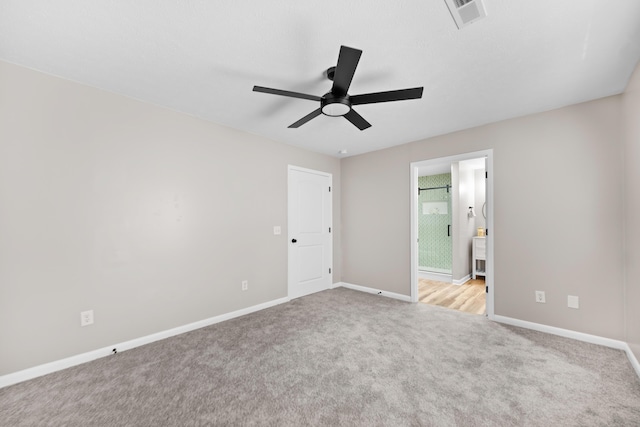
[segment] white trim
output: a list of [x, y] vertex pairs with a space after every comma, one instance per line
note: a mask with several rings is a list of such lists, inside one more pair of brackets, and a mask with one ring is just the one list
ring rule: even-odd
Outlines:
[[471, 280], [471, 277], [469, 273], [468, 275], [467, 275], [461, 279], [454, 279], [452, 282], [452, 284], [457, 285], [461, 285]]
[[[285, 303], [290, 302], [289, 298], [285, 297], [207, 319], [146, 336], [102, 348], [6, 375], [0, 377], [0, 388], [5, 387], [78, 365], [111, 355], [114, 348], [121, 352], [208, 326]], [[496, 322], [538, 331], [622, 350], [626, 352], [628, 358], [636, 373], [640, 379], [640, 363], [627, 343], [620, 341], [521, 320], [498, 315], [492, 319]], [[343, 282], [338, 282], [331, 285], [331, 289], [341, 287], [383, 296], [411, 303], [411, 298], [408, 296]]]
[[291, 301], [288, 297], [285, 297], [235, 311], [174, 328], [99, 349], [76, 355], [2, 376], [0, 376], [0, 388], [6, 387], [15, 384], [78, 365], [111, 355], [114, 348], [119, 352], [128, 350], [208, 326], [238, 317]]
[[486, 266], [485, 281], [488, 291], [486, 294], [486, 312], [489, 319], [495, 318], [495, 308], [494, 304], [495, 298], [495, 275], [494, 238], [495, 234], [494, 217], [494, 175], [493, 150], [487, 150], [486, 165], [487, 178], [486, 185], [486, 206], [487, 210], [486, 227], [488, 231], [486, 241]]
[[640, 364], [629, 346], [626, 342], [602, 337], [579, 332], [546, 325], [512, 318], [499, 315], [495, 315], [493, 320], [497, 322], [559, 336], [589, 343], [608, 347], [625, 351], [626, 354], [638, 377], [640, 377]]
[[443, 273], [439, 273], [430, 271], [418, 270], [418, 278], [421, 279], [431, 280], [444, 282], [449, 283], [453, 282], [451, 274]]
[[618, 349], [624, 349], [625, 342], [574, 331], [551, 326], [517, 319], [499, 315], [495, 315], [493, 320], [497, 322], [510, 325], [524, 328], [546, 333], [573, 339], [581, 341]]
[[288, 167], [288, 171], [291, 170], [295, 170], [303, 172], [308, 173], [319, 175], [332, 178], [332, 174], [327, 172], [310, 169], [289, 164]]
[[627, 355], [631, 364], [635, 370], [639, 378], [640, 378], [640, 363], [633, 352], [630, 347], [627, 343], [625, 343], [626, 347], [625, 348]]
[[418, 278], [421, 279], [431, 280], [444, 282], [446, 283], [450, 283], [454, 285], [462, 285], [472, 279], [470, 273], [461, 279], [452, 279], [452, 274], [440, 273], [430, 271], [418, 270]]
[[358, 285], [348, 283], [344, 282], [339, 282], [333, 285], [334, 288], [343, 287], [354, 290], [368, 293], [382, 296], [407, 302], [411, 302], [411, 297], [409, 296], [386, 291], [381, 290]]
[[418, 198], [417, 193], [419, 186], [418, 182], [419, 176], [418, 168], [416, 163], [410, 163], [410, 207], [411, 211], [410, 218], [410, 253], [411, 257], [410, 286], [410, 300], [413, 304], [418, 302], [419, 261], [418, 234]]

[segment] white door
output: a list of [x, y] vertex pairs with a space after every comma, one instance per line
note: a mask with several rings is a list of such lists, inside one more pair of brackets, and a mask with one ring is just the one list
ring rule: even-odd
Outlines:
[[332, 220], [332, 213], [331, 192], [332, 178], [331, 174], [300, 168], [293, 166], [289, 166], [288, 177], [288, 243], [289, 247], [288, 256], [288, 294], [290, 298], [295, 298], [330, 288], [332, 281]]

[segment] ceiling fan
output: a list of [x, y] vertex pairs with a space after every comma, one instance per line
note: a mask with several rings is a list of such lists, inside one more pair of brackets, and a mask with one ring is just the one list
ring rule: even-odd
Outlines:
[[253, 91], [309, 100], [320, 102], [320, 107], [289, 126], [289, 128], [297, 128], [321, 114], [333, 117], [342, 116], [361, 130], [368, 129], [371, 125], [351, 107], [359, 105], [403, 100], [418, 99], [422, 97], [423, 87], [396, 90], [355, 95], [349, 95], [348, 91], [363, 50], [341, 46], [336, 67], [330, 67], [326, 72], [327, 79], [334, 81], [331, 90], [322, 96], [318, 96], [289, 91], [258, 86], [253, 86]]

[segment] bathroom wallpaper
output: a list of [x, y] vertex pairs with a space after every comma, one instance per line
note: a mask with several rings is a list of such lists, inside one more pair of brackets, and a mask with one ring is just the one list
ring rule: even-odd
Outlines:
[[[419, 210], [418, 217], [419, 261], [419, 269], [424, 270], [451, 273], [452, 265], [452, 240], [448, 233], [448, 227], [451, 223], [452, 214], [451, 209], [451, 189], [447, 193], [446, 189], [421, 191], [418, 201]], [[442, 186], [451, 185], [451, 173], [418, 177], [419, 188], [441, 187]]]

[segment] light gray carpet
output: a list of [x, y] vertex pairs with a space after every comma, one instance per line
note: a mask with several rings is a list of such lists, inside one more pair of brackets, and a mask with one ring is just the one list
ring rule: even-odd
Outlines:
[[457, 426], [640, 426], [640, 382], [623, 352], [607, 348], [494, 323], [483, 317], [420, 304], [411, 304], [345, 289], [336, 289], [304, 297], [276, 307], [125, 352], [0, 390], [0, 424], [4, 426], [194, 426], [198, 425]]

